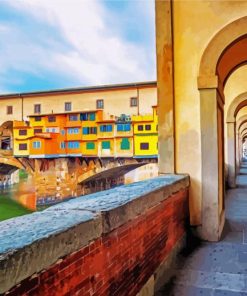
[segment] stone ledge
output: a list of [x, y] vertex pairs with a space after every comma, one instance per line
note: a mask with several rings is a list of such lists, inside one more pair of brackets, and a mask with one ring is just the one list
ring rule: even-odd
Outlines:
[[162, 175], [162, 176], [144, 181], [122, 186], [105, 191], [80, 197], [49, 208], [43, 212], [39, 212], [1, 222], [0, 233], [0, 293], [7, 291], [24, 279], [42, 270], [47, 268], [58, 260], [58, 259], [78, 250], [103, 234], [109, 232], [140, 215], [150, 208], [156, 205], [173, 194], [189, 186], [189, 177], [182, 175]]

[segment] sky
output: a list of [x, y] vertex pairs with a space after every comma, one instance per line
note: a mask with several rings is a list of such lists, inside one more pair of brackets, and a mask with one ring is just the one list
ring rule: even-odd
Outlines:
[[154, 5], [154, 0], [130, 1], [110, 0], [0, 0], [0, 93], [13, 93], [83, 86], [156, 80]]

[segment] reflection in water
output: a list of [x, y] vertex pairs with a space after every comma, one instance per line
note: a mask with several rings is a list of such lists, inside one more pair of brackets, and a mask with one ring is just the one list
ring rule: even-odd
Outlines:
[[[18, 183], [14, 185], [4, 187], [0, 187], [0, 221], [3, 220], [28, 213], [30, 213], [30, 211], [41, 210], [47, 207], [47, 206], [36, 208], [36, 199], [34, 181], [32, 177], [27, 175], [22, 171], [20, 171], [19, 174], [20, 179]], [[132, 171], [125, 175], [124, 182], [126, 184], [136, 182], [155, 177], [158, 175], [158, 164], [149, 164]]]
[[0, 188], [0, 206], [4, 204], [5, 206], [10, 205], [8, 206], [14, 205], [14, 201], [15, 202], [21, 205], [24, 209], [28, 209], [33, 211], [36, 210], [36, 200], [34, 183], [32, 177], [25, 174], [24, 175], [22, 171], [20, 171], [20, 179], [18, 183], [13, 185], [5, 186]]

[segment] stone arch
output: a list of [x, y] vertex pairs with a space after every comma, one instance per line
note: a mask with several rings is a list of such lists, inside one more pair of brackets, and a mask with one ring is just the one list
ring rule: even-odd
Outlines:
[[242, 124], [240, 128], [239, 128], [237, 132], [240, 134], [242, 134], [243, 130], [247, 128], [247, 122], [246, 122]]
[[[198, 83], [203, 82], [203, 85], [201, 85], [203, 88], [207, 86], [210, 87], [214, 87], [217, 80], [217, 67], [224, 54], [234, 42], [243, 40], [247, 33], [247, 15], [234, 21], [230, 23], [225, 26], [211, 39], [204, 52], [201, 59], [199, 71], [199, 79], [204, 80]], [[236, 64], [231, 70], [236, 67]]]
[[[219, 240], [224, 225], [225, 217], [224, 205], [225, 179], [224, 133], [224, 86], [228, 78], [235, 69], [247, 62], [247, 54], [246, 50], [247, 42], [247, 17], [245, 16], [234, 21], [223, 27], [210, 41], [204, 51], [200, 62], [198, 80], [198, 89], [200, 93], [201, 129], [202, 181], [202, 235], [211, 240]], [[232, 157], [228, 160], [228, 169], [229, 181], [234, 188], [235, 184], [235, 176], [236, 172], [235, 157], [235, 122], [234, 119], [228, 132], [229, 143], [228, 148], [228, 155]]]
[[242, 116], [237, 120], [236, 125], [236, 131], [238, 132], [242, 125], [246, 123], [247, 121], [247, 114]]
[[247, 127], [244, 127], [240, 134], [241, 138], [247, 131]]
[[239, 149], [239, 140], [237, 137], [238, 132], [239, 128], [237, 125], [236, 120], [237, 113], [244, 107], [247, 105], [247, 92], [244, 92], [236, 97], [231, 103], [227, 111], [227, 116], [226, 120], [227, 128], [227, 144], [228, 150], [227, 148], [228, 156], [227, 154], [228, 164], [228, 183], [229, 187], [233, 188], [236, 187], [236, 176], [239, 166], [241, 156], [241, 152]]
[[226, 121], [229, 122], [236, 122], [236, 116], [240, 109], [247, 105], [247, 92], [245, 92], [236, 97], [231, 103], [229, 107], [227, 112], [227, 116]]
[[5, 150], [11, 150], [13, 147], [12, 148], [13, 130], [13, 121], [5, 121], [0, 127], [0, 149]]
[[84, 183], [102, 178], [106, 178], [110, 176], [114, 176], [114, 177], [125, 174], [137, 168], [146, 164], [147, 163], [133, 163], [131, 164], [125, 164], [114, 167], [102, 167], [99, 169], [92, 169], [86, 172], [79, 176], [77, 181], [78, 183], [79, 184]]

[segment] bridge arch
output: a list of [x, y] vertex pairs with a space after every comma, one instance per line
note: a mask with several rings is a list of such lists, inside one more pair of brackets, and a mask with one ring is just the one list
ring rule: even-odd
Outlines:
[[0, 149], [3, 150], [9, 150], [13, 149], [12, 145], [13, 133], [13, 121], [6, 121], [0, 125]]
[[30, 164], [28, 160], [19, 159], [21, 158], [9, 157], [1, 157], [0, 155], [0, 172], [3, 174], [10, 174], [16, 170], [18, 169], [22, 169], [26, 171], [29, 174], [33, 175], [34, 171], [34, 167], [33, 169], [31, 162]]
[[[247, 17], [245, 16], [228, 24], [215, 34], [208, 44], [203, 53], [199, 67], [198, 88], [200, 95], [201, 132], [202, 176], [202, 236], [208, 237], [208, 230], [212, 240], [218, 240], [221, 234], [224, 224], [225, 218], [224, 203], [225, 187], [224, 189], [225, 179], [224, 130], [224, 86], [229, 76], [239, 67], [247, 62], [247, 53], [246, 49], [247, 43]], [[227, 132], [228, 142], [228, 156], [229, 182], [233, 188], [235, 186], [236, 154], [236, 145], [235, 141], [236, 135], [236, 114], [247, 102], [246, 92], [238, 97], [229, 109], [227, 116], [228, 127]]]

